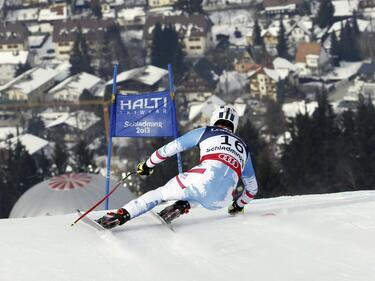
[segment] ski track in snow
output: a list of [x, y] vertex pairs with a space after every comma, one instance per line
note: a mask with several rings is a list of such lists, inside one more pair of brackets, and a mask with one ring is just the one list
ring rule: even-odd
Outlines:
[[[185, 215], [173, 222], [174, 233], [149, 213], [111, 231], [97, 231], [82, 222], [70, 228], [70, 224], [77, 215], [0, 220], [0, 248], [2, 252], [0, 259], [0, 281], [89, 280], [172, 280], [178, 277], [179, 281], [208, 280], [250, 279], [273, 281], [279, 280], [330, 281], [372, 281], [375, 275], [373, 263], [375, 259], [375, 221], [373, 216], [375, 211], [375, 190], [332, 194], [285, 197], [254, 200], [246, 208], [245, 214], [233, 217], [228, 216], [225, 209], [217, 211], [209, 211], [199, 207], [191, 210], [189, 215]], [[95, 219], [105, 212], [93, 212], [88, 215]], [[164, 207], [158, 206], [157, 211]]]

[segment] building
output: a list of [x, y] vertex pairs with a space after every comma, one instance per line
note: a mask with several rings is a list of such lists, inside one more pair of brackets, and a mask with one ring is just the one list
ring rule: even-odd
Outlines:
[[258, 99], [269, 98], [275, 101], [278, 99], [278, 82], [282, 80], [280, 75], [278, 71], [264, 67], [263, 67], [249, 74], [250, 88], [250, 95], [254, 98]]
[[[141, 67], [129, 70], [118, 74], [117, 79], [117, 87], [127, 93], [153, 92], [156, 91], [165, 90], [168, 86], [168, 71], [164, 69], [155, 66], [150, 65]], [[113, 81], [111, 80], [105, 84], [108, 85], [112, 85]]]
[[313, 23], [310, 19], [308, 20], [300, 20], [293, 25], [291, 27], [286, 33], [286, 35], [288, 38], [289, 43], [291, 43], [291, 45], [296, 45], [301, 42], [310, 42], [312, 35]]
[[19, 136], [15, 136], [0, 143], [0, 149], [5, 149], [7, 148], [9, 143], [11, 144], [11, 147], [15, 147], [18, 141], [20, 141], [23, 146], [25, 146], [25, 150], [31, 155], [33, 155], [37, 153], [42, 153], [42, 150], [46, 155], [50, 155], [52, 151], [52, 149], [48, 141], [34, 135], [30, 134], [23, 134]]
[[88, 73], [83, 72], [70, 77], [66, 79], [48, 91], [46, 99], [51, 100], [71, 102], [78, 102], [80, 97], [84, 90], [89, 91], [93, 96], [97, 96], [98, 92], [104, 93], [105, 84], [103, 80], [96, 76]]
[[48, 139], [55, 141], [62, 140], [69, 145], [69, 143], [75, 145], [83, 136], [87, 143], [91, 143], [94, 139], [98, 137], [98, 133], [103, 134], [100, 128], [100, 118], [93, 113], [84, 111], [80, 110], [82, 111], [69, 112], [60, 115], [60, 117], [53, 121], [48, 123], [46, 127]]
[[9, 82], [0, 88], [1, 99], [4, 101], [29, 102], [41, 102], [45, 100], [45, 95], [46, 91], [54, 85], [56, 77], [58, 77], [60, 73], [56, 69], [36, 67], [25, 72], [19, 76]]
[[27, 27], [21, 23], [18, 22], [14, 23], [4, 23], [0, 25], [0, 52], [11, 52], [28, 51], [28, 37], [29, 33]]
[[173, 16], [152, 16], [147, 18], [143, 31], [143, 35], [146, 42], [149, 55], [151, 52], [151, 47], [154, 27], [158, 23], [162, 25], [162, 27], [166, 25], [170, 25], [174, 26], [179, 36], [182, 47], [187, 57], [202, 57], [212, 44], [211, 25], [212, 25], [209, 19], [205, 15], [197, 14], [188, 16], [184, 14]]
[[5, 19], [6, 22], [11, 22], [22, 23], [20, 22], [27, 23], [36, 22], [38, 21], [39, 13], [39, 8], [24, 8], [22, 9], [9, 9], [6, 14]]
[[28, 60], [29, 56], [29, 52], [27, 51], [2, 51], [4, 52], [0, 52], [0, 85], [3, 85], [10, 81], [14, 78], [18, 64], [25, 64]]
[[295, 58], [296, 66], [301, 75], [306, 76], [319, 76], [331, 69], [332, 67], [328, 53], [322, 47], [319, 43], [313, 42], [301, 42], [298, 46], [296, 56]]
[[151, 8], [156, 8], [166, 6], [172, 6], [178, 1], [176, 0], [148, 0], [148, 6]]
[[177, 88], [177, 92], [184, 96], [187, 103], [193, 102], [200, 101], [202, 102], [214, 94], [220, 76], [223, 70], [214, 65], [209, 61], [205, 58], [202, 58], [186, 73], [179, 83]]
[[133, 7], [135, 8], [122, 9], [117, 12], [117, 21], [121, 26], [130, 27], [142, 27], [145, 23], [146, 19], [146, 15], [145, 10], [143, 7]]
[[83, 19], [81, 20], [73, 20], [57, 22], [54, 25], [54, 27], [52, 39], [54, 46], [56, 58], [60, 60], [69, 60], [71, 51], [73, 47], [75, 39], [80, 30], [90, 46], [96, 45], [92, 43], [94, 43], [102, 40], [105, 33], [109, 27], [115, 24], [114, 20], [108, 19], [110, 20]]
[[270, 15], [281, 14], [295, 14], [298, 10], [303, 4], [303, 0], [264, 0], [263, 3], [264, 11], [265, 13]]
[[38, 22], [45, 22], [58, 21], [67, 20], [69, 15], [68, 12], [68, 6], [65, 4], [56, 4], [43, 8], [42, 7], [39, 11]]

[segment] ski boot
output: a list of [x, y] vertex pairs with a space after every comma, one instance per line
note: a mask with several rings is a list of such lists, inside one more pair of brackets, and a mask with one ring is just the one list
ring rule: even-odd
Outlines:
[[113, 228], [116, 226], [121, 225], [130, 220], [130, 215], [126, 209], [121, 208], [119, 209], [118, 209], [116, 213], [112, 212], [107, 213], [106, 215], [96, 220], [96, 222], [103, 226], [104, 228], [109, 229]]
[[160, 217], [162, 217], [165, 222], [169, 224], [176, 218], [183, 214], [187, 214], [189, 211], [191, 207], [188, 201], [184, 201], [180, 200], [178, 201], [177, 201], [172, 205], [165, 208], [160, 212], [158, 213]]

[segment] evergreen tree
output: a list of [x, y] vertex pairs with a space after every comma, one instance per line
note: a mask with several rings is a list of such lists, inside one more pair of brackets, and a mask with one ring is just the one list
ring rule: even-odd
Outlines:
[[307, 113], [303, 114], [299, 113], [293, 118], [289, 124], [289, 131], [291, 135], [291, 141], [285, 145], [284, 151], [281, 160], [288, 195], [303, 194], [307, 192], [313, 184], [315, 180], [312, 176], [310, 160], [314, 158], [315, 149], [313, 145], [313, 136], [312, 121], [310, 117]]
[[154, 27], [153, 34], [151, 52], [151, 64], [157, 66], [161, 66], [165, 68], [165, 63], [164, 63], [166, 55], [165, 49], [162, 47], [164, 47], [163, 36], [163, 31], [160, 23], [156, 23]]
[[60, 143], [55, 143], [54, 151], [53, 154], [52, 159], [53, 157], [53, 161], [56, 167], [56, 174], [59, 175], [64, 174], [66, 170], [68, 163], [69, 154], [67, 153], [65, 144], [62, 142]]
[[264, 42], [262, 37], [261, 36], [261, 29], [259, 24], [258, 19], [256, 19], [254, 25], [253, 33], [252, 35], [253, 41], [253, 45], [256, 46], [264, 46]]
[[175, 8], [176, 9], [181, 10], [189, 14], [189, 15], [196, 14], [202, 14], [203, 12], [202, 4], [203, 0], [177, 0], [177, 1], [174, 6]]
[[104, 35], [103, 40], [101, 46], [101, 50], [99, 60], [100, 61], [99, 66], [99, 70], [98, 70], [100, 78], [107, 80], [112, 76], [113, 68], [113, 51], [111, 48], [111, 40], [110, 35], [107, 31]]
[[350, 24], [351, 30], [351, 41], [353, 46], [352, 55], [351, 57], [352, 61], [358, 61], [362, 60], [361, 50], [360, 46], [361, 32], [360, 32], [358, 24], [356, 15], [354, 15], [351, 21], [351, 26]]
[[44, 123], [40, 116], [36, 115], [38, 114], [34, 114], [31, 116], [33, 117], [28, 120], [27, 129], [27, 133], [32, 134], [37, 136], [42, 137], [43, 132], [45, 128], [45, 127]]
[[355, 190], [357, 187], [357, 181], [358, 173], [360, 169], [357, 162], [358, 148], [357, 137], [357, 131], [355, 119], [356, 119], [356, 115], [353, 111], [349, 110], [343, 113], [339, 121], [341, 129], [341, 133], [337, 143], [339, 154], [339, 158], [337, 162], [337, 166], [335, 174], [335, 185], [339, 191]]
[[174, 75], [177, 81], [181, 77], [185, 70], [184, 59], [184, 55], [180, 44], [178, 35], [174, 28], [170, 24], [163, 29], [162, 29], [160, 24], [156, 24], [154, 29], [153, 36], [152, 48], [151, 53], [151, 59], [152, 65], [167, 69], [168, 64], [172, 64]]
[[317, 23], [321, 29], [322, 28], [329, 27], [334, 21], [334, 11], [335, 13], [334, 7], [331, 0], [320, 0], [319, 3], [319, 8], [317, 16]]
[[339, 43], [335, 32], [333, 31], [331, 34], [331, 44], [330, 53], [333, 58], [334, 64], [336, 66], [338, 66], [342, 56], [341, 55], [341, 46]]
[[285, 194], [285, 188], [283, 178], [275, 162], [271, 157], [270, 152], [266, 144], [259, 136], [258, 132], [248, 119], [244, 118], [240, 124], [236, 133], [247, 145], [251, 153], [251, 157], [258, 183], [259, 187], [259, 191], [257, 195], [258, 198], [276, 196], [280, 195]]
[[16, 68], [15, 74], [15, 78], [16, 77], [22, 74], [28, 70], [31, 69], [31, 65], [27, 62], [24, 64], [19, 63]]
[[[133, 61], [129, 58], [129, 55], [126, 46], [123, 41], [121, 37], [121, 31], [118, 25], [113, 25], [108, 28], [108, 32], [110, 36], [112, 52], [113, 56], [111, 61], [116, 62], [119, 64], [119, 71], [124, 71], [125, 69], [129, 69], [133, 67], [134, 67], [131, 62]], [[113, 64], [112, 66], [112, 74], [113, 72]]]
[[[346, 21], [345, 25], [341, 25], [340, 39], [341, 53], [341, 57], [343, 60], [350, 61], [357, 61], [361, 60], [360, 43], [360, 33], [356, 30], [358, 30], [358, 25], [354, 26], [349, 20], [347, 21]], [[357, 22], [356, 19], [355, 22]], [[347, 43], [350, 42], [350, 44]]]
[[11, 209], [14, 204], [23, 193], [31, 187], [42, 180], [40, 176], [37, 172], [37, 167], [35, 162], [28, 152], [19, 140], [18, 140], [13, 148], [9, 142], [7, 148], [6, 155], [3, 168], [4, 176], [5, 178], [2, 179], [3, 183], [4, 193], [3, 202], [5, 206], [2, 209], [2, 214], [0, 214], [3, 217], [8, 217], [9, 213]]
[[102, 19], [103, 15], [101, 9], [100, 1], [98, 0], [91, 0], [89, 6], [90, 9], [93, 15], [98, 19]]
[[80, 139], [75, 149], [75, 156], [76, 168], [75, 170], [79, 172], [88, 172], [89, 170], [89, 166], [93, 164], [93, 151], [87, 148], [87, 144], [85, 140], [84, 139]]
[[100, 46], [99, 63], [99, 71], [98, 69], [99, 76], [105, 79], [109, 79], [112, 77], [114, 64], [117, 63], [119, 68], [119, 72], [123, 71], [126, 69], [132, 68], [133, 66], [129, 57], [127, 49], [121, 38], [121, 31], [118, 25], [111, 25], [108, 29], [104, 36]]
[[283, 23], [281, 18], [280, 21], [280, 27], [278, 35], [278, 42], [276, 47], [278, 54], [279, 57], [288, 58], [288, 46], [285, 28]]
[[322, 93], [317, 97], [318, 105], [312, 116], [312, 122], [314, 134], [314, 141], [316, 150], [314, 156], [315, 174], [319, 177], [318, 186], [316, 183], [314, 187], [314, 192], [321, 192], [327, 190], [330, 192], [338, 191], [333, 188], [335, 187], [333, 176], [336, 168], [337, 156], [337, 152], [336, 141], [339, 135], [339, 131], [336, 120], [336, 116], [333, 111], [332, 106], [328, 103], [327, 93]]
[[69, 61], [71, 65], [70, 72], [71, 70], [71, 75], [74, 75], [82, 72], [93, 73], [93, 69], [91, 66], [91, 57], [89, 53], [89, 48], [87, 43], [86, 40], [82, 34], [80, 28], [78, 32], [77, 32], [72, 51], [72, 54]]
[[306, 114], [299, 114], [292, 121], [290, 125], [291, 140], [286, 146], [282, 158], [282, 162], [289, 194], [302, 194], [328, 192], [336, 191], [334, 181], [334, 176], [336, 171], [337, 155], [336, 140], [339, 136], [339, 132], [333, 111], [331, 106], [328, 102], [326, 94], [318, 95], [318, 106], [311, 117]]
[[360, 101], [357, 114], [356, 120], [357, 136], [358, 154], [356, 155], [358, 163], [358, 167], [359, 165], [357, 182], [359, 187], [369, 189], [375, 189], [375, 151], [374, 147], [375, 141], [375, 109], [370, 99], [368, 102]]
[[267, 132], [271, 135], [276, 137], [277, 136], [285, 132], [286, 128], [284, 112], [283, 112], [281, 104], [276, 102], [272, 100], [267, 100], [266, 103], [266, 110], [265, 121], [267, 128]]

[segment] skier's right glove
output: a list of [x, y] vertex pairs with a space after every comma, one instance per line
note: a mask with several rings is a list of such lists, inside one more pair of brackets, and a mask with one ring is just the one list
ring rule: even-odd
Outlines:
[[153, 168], [148, 167], [145, 162], [142, 162], [137, 165], [137, 173], [140, 175], [145, 175], [147, 176], [152, 174], [153, 172]]
[[244, 212], [244, 207], [240, 207], [236, 202], [236, 201], [237, 200], [233, 201], [231, 205], [229, 205], [228, 209], [228, 213], [231, 215], [236, 215]]
[[101, 224], [104, 228], [109, 229], [113, 228], [118, 225], [121, 225], [130, 220], [130, 215], [128, 211], [122, 208], [119, 208], [116, 213], [112, 212], [109, 212], [104, 216], [96, 220], [97, 223]]

